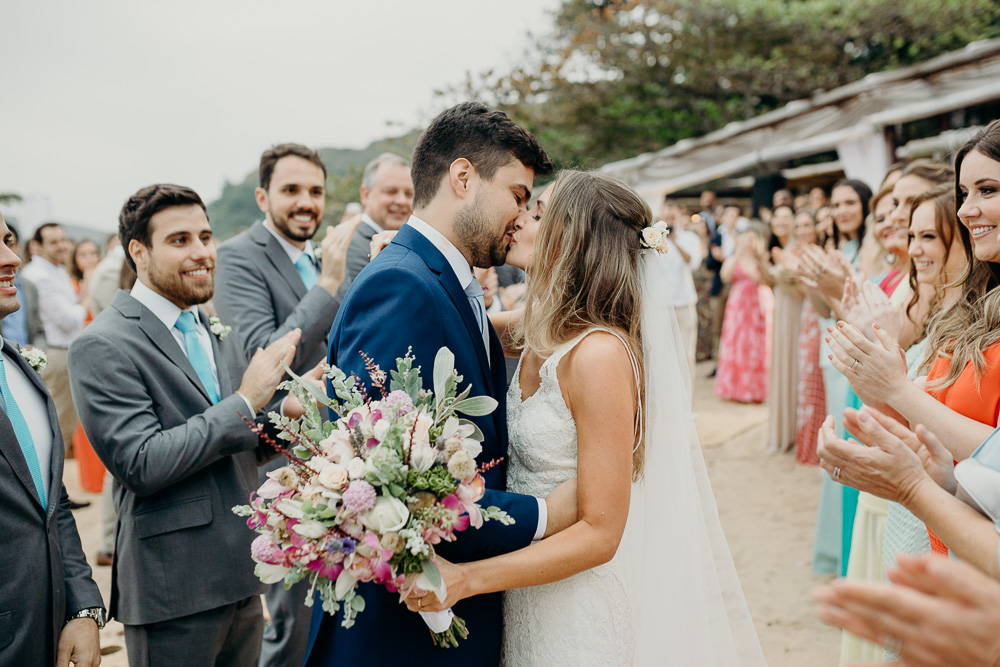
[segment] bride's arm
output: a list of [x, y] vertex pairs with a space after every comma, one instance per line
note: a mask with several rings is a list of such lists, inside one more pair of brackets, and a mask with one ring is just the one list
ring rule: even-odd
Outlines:
[[412, 611], [429, 611], [445, 609], [466, 597], [509, 589], [551, 583], [607, 562], [615, 555], [628, 515], [631, 486], [633, 423], [637, 400], [633, 373], [627, 352], [619, 340], [610, 334], [598, 332], [587, 336], [559, 365], [559, 379], [577, 427], [578, 439], [578, 521], [565, 530], [513, 553], [469, 563], [453, 564], [439, 559], [439, 567], [447, 587], [447, 598], [442, 604], [434, 594], [408, 597], [407, 604]]
[[517, 310], [488, 313], [489, 318], [498, 335], [505, 356], [515, 358], [520, 356], [522, 350], [514, 342], [512, 333], [514, 325], [523, 318], [524, 311], [522, 307]]

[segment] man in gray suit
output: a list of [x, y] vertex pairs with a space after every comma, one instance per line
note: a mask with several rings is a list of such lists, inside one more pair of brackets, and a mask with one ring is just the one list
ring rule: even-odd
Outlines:
[[[0, 553], [3, 584], [0, 588], [0, 665], [67, 665], [71, 659], [79, 667], [96, 667], [100, 662], [99, 629], [104, 623], [103, 601], [86, 561], [62, 481], [64, 451], [54, 405], [38, 373], [32, 369], [10, 341], [3, 339], [0, 357], [0, 507], [0, 533], [5, 541]], [[5, 242], [0, 245], [0, 321], [20, 308], [13, 280], [21, 259], [6, 245], [12, 235], [0, 214], [0, 234]]]
[[[326, 359], [327, 337], [342, 298], [335, 296], [344, 278], [344, 257], [358, 221], [328, 229], [318, 254], [311, 239], [318, 232], [325, 208], [325, 168], [319, 154], [297, 144], [283, 144], [266, 150], [260, 159], [259, 185], [254, 194], [265, 219], [218, 247], [218, 286], [213, 301], [221, 317], [241, 336], [248, 354], [296, 327], [303, 332], [291, 369], [301, 376]], [[260, 667], [300, 666], [305, 660], [311, 611], [305, 604], [310, 582], [304, 581], [288, 590], [281, 583], [270, 586], [265, 594], [270, 621], [264, 631]], [[258, 469], [259, 481], [269, 471], [286, 464], [283, 456]], [[285, 392], [278, 392], [271, 401], [274, 408]]]
[[83, 427], [96, 453], [117, 481], [114, 492], [118, 521], [112, 579], [111, 613], [123, 623], [130, 665], [243, 666], [257, 663], [263, 624], [258, 582], [249, 553], [254, 534], [230, 508], [246, 502], [256, 483], [256, 464], [273, 451], [249, 429], [247, 421], [264, 422], [262, 412], [284, 374], [280, 363], [291, 363], [300, 331], [292, 330], [247, 362], [240, 337], [196, 307], [213, 296], [216, 251], [204, 204], [193, 190], [175, 185], [156, 185], [141, 189], [126, 202], [120, 215], [119, 236], [139, 279], [130, 293], [119, 292], [112, 303], [72, 344], [69, 357], [73, 390]]
[[409, 162], [394, 153], [383, 153], [368, 163], [363, 173], [360, 194], [363, 211], [360, 224], [354, 234], [347, 253], [346, 276], [339, 293], [340, 299], [344, 297], [354, 279], [370, 260], [370, 242], [375, 234], [384, 231], [396, 231], [406, 223], [412, 212], [413, 188]]

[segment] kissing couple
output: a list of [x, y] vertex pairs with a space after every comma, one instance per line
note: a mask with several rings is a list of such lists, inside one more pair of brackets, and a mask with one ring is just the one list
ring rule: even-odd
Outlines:
[[[529, 211], [534, 177], [552, 174], [553, 164], [532, 135], [500, 112], [478, 103], [463, 103], [440, 114], [423, 134], [413, 153], [414, 215], [355, 279], [338, 312], [329, 337], [329, 363], [360, 377], [369, 376], [363, 352], [384, 370], [411, 348], [416, 364], [430, 370], [439, 347], [448, 346], [471, 394], [492, 396], [500, 404], [492, 414], [473, 419], [484, 435], [482, 461], [501, 462], [483, 473], [487, 490], [480, 504], [499, 507], [516, 520], [511, 526], [490, 522], [436, 548], [448, 598], [418, 592], [401, 605], [398, 596], [370, 583], [358, 586], [366, 607], [349, 630], [315, 605], [307, 666], [320, 667], [357, 663], [415, 665], [764, 665], [764, 660], [720, 524], [692, 419], [689, 377], [675, 317], [660, 297], [666, 280], [649, 206], [627, 185], [599, 173], [562, 171]], [[506, 264], [522, 267], [529, 275], [525, 308], [488, 317], [473, 268]], [[456, 649], [435, 647], [418, 613], [451, 608], [466, 621], [469, 635]], [[507, 392], [504, 356], [521, 357], [516, 375]]]

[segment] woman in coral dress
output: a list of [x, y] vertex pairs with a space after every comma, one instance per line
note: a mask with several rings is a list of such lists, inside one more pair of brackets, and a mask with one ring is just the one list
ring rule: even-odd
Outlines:
[[724, 316], [716, 380], [715, 392], [718, 397], [739, 402], [762, 403], [767, 397], [768, 370], [766, 362], [766, 331], [764, 315], [758, 293], [761, 276], [767, 269], [762, 240], [756, 232], [748, 231], [739, 236], [735, 254], [726, 260], [720, 272], [721, 277], [732, 285]]

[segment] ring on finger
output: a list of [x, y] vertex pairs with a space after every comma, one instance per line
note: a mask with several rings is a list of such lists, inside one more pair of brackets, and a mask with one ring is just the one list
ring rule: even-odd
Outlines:
[[900, 638], [892, 635], [887, 635], [882, 642], [883, 647], [887, 650], [898, 655], [901, 649], [902, 642]]
[[838, 466], [834, 466], [832, 474], [832, 478], [835, 480], [839, 480], [841, 475], [841, 468]]
[[858, 359], [854, 358], [854, 363], [850, 366], [849, 370], [854, 370], [859, 364], [860, 363]]

